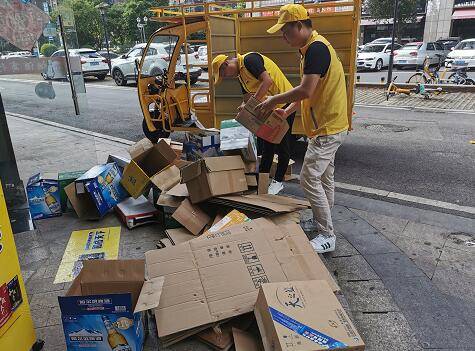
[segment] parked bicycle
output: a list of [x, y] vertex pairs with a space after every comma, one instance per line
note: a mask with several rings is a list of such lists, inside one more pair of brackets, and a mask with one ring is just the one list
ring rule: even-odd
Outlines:
[[463, 66], [452, 66], [453, 73], [446, 77], [449, 71], [445, 68], [444, 70], [440, 71], [442, 65], [440, 63], [433, 68], [430, 67], [428, 58], [426, 58], [423, 65], [423, 72], [417, 72], [408, 79], [407, 83], [414, 84], [445, 84], [468, 85], [475, 85], [475, 81], [467, 76], [467, 65]]

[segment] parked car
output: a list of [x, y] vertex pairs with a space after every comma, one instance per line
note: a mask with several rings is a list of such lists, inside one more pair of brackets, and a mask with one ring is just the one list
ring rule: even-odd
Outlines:
[[[369, 44], [365, 45], [363, 49], [357, 53], [357, 69], [367, 69], [371, 70], [380, 71], [383, 67], [387, 67], [389, 65], [389, 61], [391, 49], [391, 43], [386, 44]], [[394, 50], [401, 48], [401, 45], [394, 43]]]
[[[100, 80], [104, 80], [108, 73], [109, 69], [106, 58], [102, 57], [98, 52], [92, 49], [84, 48], [80, 49], [71, 49], [67, 52], [69, 52], [70, 56], [79, 56], [81, 64], [82, 72], [84, 77], [88, 77], [93, 76]], [[58, 50], [51, 55], [51, 57], [65, 57], [65, 50]]]
[[28, 51], [19, 51], [17, 52], [10, 52], [2, 56], [3, 59], [16, 58], [29, 58], [34, 56]]
[[384, 44], [391, 43], [392, 41], [392, 37], [384, 37], [376, 39], [369, 43], [367, 44]]
[[394, 64], [395, 68], [417, 67], [422, 67], [426, 58], [429, 60], [429, 65], [437, 65], [443, 62], [447, 53], [443, 46], [439, 43], [431, 42], [413, 42], [405, 45], [395, 52]]
[[438, 43], [442, 44], [447, 51], [451, 51], [461, 40], [461, 38], [459, 37], [450, 37], [446, 38], [442, 38], [436, 41]]
[[[112, 60], [112, 76], [117, 85], [126, 85], [129, 80], [137, 81], [137, 67], [142, 57], [146, 43], [142, 43], [136, 45], [126, 54]], [[162, 43], [151, 43], [145, 58], [144, 64], [142, 68], [142, 73], [155, 76], [161, 74], [168, 66], [170, 59], [171, 51], [173, 47]], [[183, 64], [183, 59], [181, 56], [175, 71], [175, 80], [182, 80], [186, 79], [186, 68]], [[201, 74], [201, 69], [196, 67], [190, 67], [190, 83], [195, 84]]]
[[208, 69], [208, 58], [207, 54], [208, 54], [207, 50], [207, 46], [206, 45], [204, 46], [200, 46], [197, 51], [195, 57], [198, 61], [199, 64], [203, 70], [207, 71]]
[[473, 39], [467, 39], [462, 41], [456, 45], [453, 49], [448, 55], [445, 61], [445, 66], [449, 68], [453, 66], [467, 66], [467, 68], [475, 68], [475, 38]]

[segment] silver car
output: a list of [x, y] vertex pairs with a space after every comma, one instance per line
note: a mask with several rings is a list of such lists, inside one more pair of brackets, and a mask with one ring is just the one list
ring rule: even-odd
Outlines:
[[405, 45], [395, 52], [394, 64], [395, 68], [416, 67], [422, 67], [426, 58], [428, 59], [430, 65], [440, 65], [443, 63], [448, 52], [445, 49], [440, 43], [434, 42], [413, 42]]

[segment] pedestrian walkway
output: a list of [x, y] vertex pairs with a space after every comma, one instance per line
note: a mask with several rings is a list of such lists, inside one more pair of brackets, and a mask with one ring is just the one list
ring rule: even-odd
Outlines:
[[[475, 292], [473, 288], [475, 281], [475, 220], [341, 193], [337, 193], [333, 214], [338, 239], [336, 251], [323, 256], [327, 265], [336, 278], [348, 303], [348, 307], [369, 351], [410, 350], [436, 349], [441, 350], [475, 350]], [[15, 235], [16, 242], [38, 336], [46, 341], [44, 350], [57, 351], [65, 349], [57, 297], [65, 294], [70, 283], [52, 284], [71, 232], [77, 230], [121, 225], [115, 214], [111, 213], [98, 223], [80, 220], [73, 214], [66, 214], [61, 217], [38, 221], [36, 230]], [[21, 176], [24, 181], [32, 174], [39, 171], [63, 171], [88, 167], [106, 160], [109, 152], [124, 156], [129, 145], [10, 116], [8, 122]], [[119, 258], [142, 258], [145, 252], [154, 248], [164, 234], [157, 226], [140, 227], [130, 231], [122, 226]], [[212, 350], [199, 342], [193, 340], [180, 343], [166, 350]], [[286, 193], [296, 196], [302, 196], [299, 184], [287, 184]], [[155, 338], [149, 338], [145, 350], [156, 350]], [[307, 211], [301, 214], [305, 219], [311, 214]]]
[[360, 87], [355, 89], [355, 104], [376, 106], [399, 107], [429, 109], [438, 109], [450, 111], [475, 111], [475, 92], [456, 92], [433, 96], [428, 100], [422, 96], [413, 94], [414, 95], [407, 96], [402, 94], [391, 97], [389, 100], [386, 100], [386, 91], [383, 87], [377, 88]]

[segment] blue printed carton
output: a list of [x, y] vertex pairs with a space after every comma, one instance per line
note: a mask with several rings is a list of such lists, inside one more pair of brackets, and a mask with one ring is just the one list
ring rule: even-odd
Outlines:
[[99, 217], [103, 216], [119, 203], [129, 196], [126, 191], [120, 183], [122, 176], [121, 172], [115, 163], [107, 163], [109, 164], [95, 166], [75, 180], [75, 185], [76, 195], [80, 196], [86, 194], [88, 194], [98, 211]]
[[149, 291], [152, 286], [144, 283], [145, 269], [144, 260], [94, 260], [85, 262], [80, 274], [76, 277], [65, 297], [58, 297], [67, 351], [74, 351], [85, 350], [92, 351], [142, 351], [144, 342], [144, 310], [158, 306], [158, 297]]
[[26, 188], [29, 206], [32, 219], [40, 219], [53, 217], [61, 215], [61, 211], [60, 192], [57, 173], [38, 173], [30, 178]]

